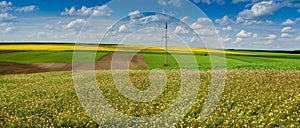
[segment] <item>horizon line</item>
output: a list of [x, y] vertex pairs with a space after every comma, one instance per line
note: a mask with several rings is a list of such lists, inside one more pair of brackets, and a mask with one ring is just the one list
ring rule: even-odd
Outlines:
[[[0, 45], [7, 44], [78, 44], [95, 45], [127, 45], [125, 44], [109, 43], [100, 43], [102, 44], [98, 43], [86, 42], [77, 43], [70, 41], [2, 41], [1, 40]], [[300, 49], [261, 49], [245, 48], [224, 48], [224, 50], [236, 50], [243, 51], [241, 50], [248, 51], [300, 51]]]

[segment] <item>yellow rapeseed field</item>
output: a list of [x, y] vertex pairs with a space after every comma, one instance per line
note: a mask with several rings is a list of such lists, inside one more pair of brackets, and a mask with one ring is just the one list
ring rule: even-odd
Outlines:
[[[126, 45], [98, 45], [79, 45], [75, 46], [71, 44], [2, 44], [4, 45], [0, 45], [0, 50], [35, 50], [40, 51], [38, 50], [44, 51], [42, 50], [51, 51], [55, 51], [76, 50], [88, 50], [109, 51], [118, 51], [133, 52], [137, 51], [146, 52], [164, 52], [165, 48], [166, 47], [160, 46], [146, 46]], [[189, 48], [173, 47], [169, 47], [168, 50], [169, 52], [186, 53], [199, 53], [203, 54], [210, 53], [218, 53], [223, 54], [221, 53], [230, 54], [245, 54], [245, 53], [233, 51], [227, 51], [210, 49], [202, 48]]]

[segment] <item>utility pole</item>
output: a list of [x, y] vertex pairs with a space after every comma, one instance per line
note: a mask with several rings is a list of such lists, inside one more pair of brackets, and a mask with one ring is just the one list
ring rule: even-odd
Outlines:
[[166, 31], [165, 36], [166, 40], [165, 41], [165, 62], [164, 66], [169, 66], [168, 61], [168, 25], [166, 21], [166, 26], [165, 27]]

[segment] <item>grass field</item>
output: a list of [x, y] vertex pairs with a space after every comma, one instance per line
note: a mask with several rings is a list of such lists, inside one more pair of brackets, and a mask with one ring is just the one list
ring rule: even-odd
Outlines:
[[[8, 53], [4, 54], [0, 54], [0, 61], [8, 62], [27, 63], [32, 63], [51, 62], [72, 62], [73, 52], [74, 51], [23, 51], [19, 52]], [[96, 55], [95, 60], [97, 60], [103, 56], [104, 55], [108, 53], [109, 52], [97, 52]], [[86, 62], [90, 60], [90, 56], [82, 56], [80, 60], [82, 60], [82, 62]], [[88, 51], [80, 51], [83, 52], [90, 52]], [[89, 53], [88, 55], [90, 55]]]
[[[254, 55], [253, 55], [252, 56], [250, 51], [249, 55], [226, 55], [226, 67], [229, 69], [268, 69], [289, 70], [299, 70], [300, 68], [299, 62], [300, 56], [300, 54], [296, 55], [292, 54], [284, 54], [280, 53], [268, 55], [269, 54], [267, 54], [263, 56], [262, 55], [266, 53], [262, 53], [261, 56]], [[160, 63], [164, 63], [164, 61], [165, 55], [163, 54], [143, 53], [145, 60], [150, 66], [152, 68], [179, 69], [178, 63], [176, 61], [170, 54], [169, 56], [169, 62], [171, 66], [166, 68]], [[210, 69], [211, 65], [210, 60], [210, 56], [206, 56], [201, 54], [194, 54], [195, 58], [197, 61], [199, 70], [200, 69]], [[190, 56], [188, 55], [181, 55], [182, 59], [185, 56]], [[215, 57], [218, 58], [218, 56]]]
[[[226, 55], [226, 65], [228, 69], [268, 69], [291, 70], [299, 70], [300, 68], [299, 62], [300, 54], [271, 53], [265, 52], [260, 53], [262, 54], [247, 52], [243, 52], [243, 55], [239, 55], [229, 54]], [[73, 51], [24, 51], [20, 52], [16, 52], [3, 54], [0, 54], [0, 61], [5, 62], [30, 63], [53, 62], [72, 62]], [[155, 68], [170, 69], [180, 69], [177, 62], [172, 55], [168, 55], [170, 67], [163, 67], [165, 56], [163, 53], [159, 53], [141, 52], [144, 56], [146, 62], [150, 67], [151, 69]], [[210, 55], [205, 56], [205, 54], [193, 54], [198, 64], [198, 68], [204, 70], [210, 69], [211, 65], [210, 60]], [[179, 53], [173, 53], [178, 56], [182, 59], [187, 58], [192, 56], [189, 54]], [[109, 52], [102, 51], [96, 53], [96, 56], [95, 60], [97, 60]], [[84, 62], [91, 60], [89, 56], [81, 56], [81, 61]], [[88, 51], [81, 51], [84, 52], [90, 52]], [[187, 63], [190, 61], [184, 61]]]
[[[226, 60], [227, 68], [232, 69], [269, 69], [292, 70], [299, 70], [300, 68], [299, 62], [300, 54], [283, 53], [262, 51], [239, 51], [225, 50]], [[72, 62], [73, 51], [74, 49], [74, 45], [68, 44], [17, 44], [19, 45], [2, 44], [0, 46], [0, 50], [20, 50], [25, 49], [30, 51], [25, 51], [2, 54], [0, 54], [0, 61], [8, 62], [27, 63], [54, 62]], [[98, 49], [95, 60], [97, 60], [109, 52], [117, 50], [125, 52], [135, 51], [137, 49], [141, 49], [140, 53], [144, 55], [145, 60], [151, 68], [174, 69], [180, 69], [177, 62], [170, 54], [169, 59], [170, 67], [164, 67], [164, 48], [151, 46], [151, 47], [140, 46], [114, 45], [99, 45], [97, 49], [95, 46], [85, 45], [81, 45], [76, 47], [76, 49], [81, 49], [81, 52], [91, 52], [88, 50]], [[195, 48], [189, 49], [183, 48], [171, 47], [169, 49], [170, 53], [179, 56], [180, 59], [185, 61], [188, 63], [189, 61], [183, 59], [191, 57], [190, 54], [184, 54], [188, 51], [193, 52], [196, 60], [198, 64], [198, 69], [210, 69], [211, 65], [210, 60], [210, 54], [207, 54], [209, 50], [212, 53], [217, 55], [223, 51], [217, 50], [199, 48]], [[87, 56], [81, 55], [80, 61], [85, 62], [89, 60], [94, 60]], [[217, 59], [219, 57], [213, 56]]]
[[[205, 122], [201, 122], [197, 119], [206, 96], [210, 81], [210, 75], [208, 71], [201, 71], [201, 81], [197, 98], [192, 108], [182, 121], [177, 124], [178, 127], [190, 126], [195, 127], [201, 126], [206, 127], [252, 127], [256, 126], [263, 127], [296, 127], [300, 125], [300, 87], [299, 83], [300, 75], [300, 71], [283, 71], [267, 70], [263, 71], [239, 70], [228, 71], [225, 89], [221, 100], [217, 108]], [[0, 127], [74, 127], [94, 127], [98, 125], [89, 118], [85, 113], [78, 100], [73, 86], [71, 72], [61, 72], [59, 73], [49, 73], [25, 75], [13, 75], [1, 76], [0, 83]], [[148, 103], [141, 103], [137, 104], [129, 101], [117, 91], [112, 81], [112, 77], [109, 71], [101, 71], [97, 72], [97, 79], [99, 86], [109, 103], [123, 113], [134, 116], [145, 116], [158, 113], [167, 108], [171, 102], [176, 96], [179, 86], [180, 87], [177, 76], [179, 71], [174, 70], [167, 71], [168, 83], [162, 95], [158, 99]], [[144, 81], [150, 71], [142, 70], [143, 71], [135, 70], [131, 72], [131, 77], [136, 87], [141, 88], [147, 88], [148, 84]]]
[[[168, 108], [177, 95], [180, 85], [180, 68], [174, 56], [177, 56], [182, 61], [188, 65], [190, 64], [189, 57], [195, 57], [198, 66], [194, 67], [186, 67], [200, 69], [201, 77], [201, 81], [196, 101], [189, 113], [175, 126], [180, 127], [296, 127], [300, 126], [300, 86], [299, 82], [300, 76], [300, 54], [260, 51], [235, 51], [229, 50], [225, 51], [226, 59], [227, 74], [226, 84], [222, 98], [216, 109], [206, 121], [200, 122], [198, 118], [208, 92], [211, 80], [211, 62], [210, 57], [212, 56], [218, 59], [220, 50], [212, 50], [213, 54], [209, 55], [205, 49], [192, 49], [193, 55], [182, 52], [183, 49], [173, 48], [168, 56], [170, 67], [163, 67], [165, 56], [162, 49], [158, 47], [148, 47], [140, 52], [143, 56], [150, 68], [146, 69], [136, 69], [130, 71], [130, 76], [132, 81], [137, 88], [143, 90], [149, 88], [149, 81], [148, 76], [151, 69], [161, 68], [165, 71], [168, 79], [166, 87], [161, 95], [156, 99], [150, 102], [142, 103], [130, 101], [119, 93], [112, 80], [112, 76], [110, 71], [102, 70], [96, 72], [98, 85], [106, 99], [114, 108], [127, 115], [142, 117], [156, 114], [161, 112]], [[0, 75], [0, 127], [96, 127], [99, 125], [86, 114], [77, 97], [74, 86], [71, 72], [51, 72], [47, 73], [10, 75]], [[37, 45], [27, 45], [28, 49], [25, 51], [18, 51], [23, 48], [22, 44], [15, 48], [7, 45], [0, 45], [0, 50], [17, 50], [17, 52], [0, 53], [0, 62], [12, 62], [28, 64], [48, 62], [72, 62], [73, 50], [73, 45], [44, 45], [37, 50]], [[108, 53], [114, 51], [116, 46], [101, 46], [101, 49], [96, 54], [95, 61]], [[90, 56], [83, 56], [76, 59], [83, 63], [92, 60]], [[122, 51], [129, 52], [134, 50], [133, 46], [123, 46]], [[84, 46], [80, 52], [90, 52], [90, 47]], [[126, 51], [127, 47], [131, 50]]]

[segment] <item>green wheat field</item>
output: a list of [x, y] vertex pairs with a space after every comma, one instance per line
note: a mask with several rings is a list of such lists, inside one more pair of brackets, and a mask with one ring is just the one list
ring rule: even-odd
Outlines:
[[[226, 83], [222, 97], [217, 107], [208, 119], [202, 122], [199, 119], [199, 115], [209, 90], [211, 79], [211, 68], [210, 55], [203, 53], [193, 53], [199, 66], [191, 68], [200, 70], [200, 80], [197, 98], [191, 109], [182, 120], [177, 123], [175, 127], [281, 127], [300, 127], [300, 54], [269, 51], [232, 51], [244, 54], [226, 54], [226, 65], [227, 69], [226, 78]], [[59, 72], [51, 72], [28, 74], [6, 74], [0, 75], [0, 127], [101, 127], [86, 114], [77, 97], [73, 82], [71, 71], [61, 71]], [[148, 77], [150, 70], [159, 68], [166, 72], [167, 84], [161, 96], [157, 99], [147, 103], [136, 103], [130, 101], [120, 94], [114, 85], [110, 70], [102, 70], [96, 71], [97, 80], [99, 84], [99, 88], [110, 104], [121, 112], [125, 114], [137, 117], [143, 117], [159, 113], [167, 109], [176, 97], [180, 86], [180, 68], [178, 64], [171, 54], [168, 54], [170, 67], [163, 67], [165, 55], [161, 52], [152, 52], [147, 50], [139, 53], [143, 55], [145, 61], [149, 66], [149, 68], [139, 68], [130, 70], [130, 77], [135, 87], [141, 90], [147, 89], [150, 85]], [[0, 54], [0, 61], [3, 62], [27, 64], [51, 62], [72, 62], [73, 50], [56, 51], [40, 50], [11, 52]], [[98, 60], [111, 51], [98, 51], [94, 60]], [[174, 53], [184, 58], [191, 54], [181, 53]], [[82, 61], [88, 61], [83, 58]]]

